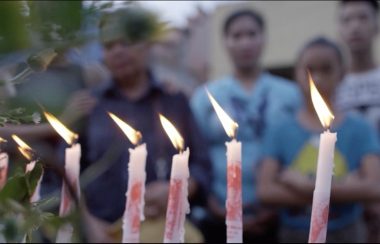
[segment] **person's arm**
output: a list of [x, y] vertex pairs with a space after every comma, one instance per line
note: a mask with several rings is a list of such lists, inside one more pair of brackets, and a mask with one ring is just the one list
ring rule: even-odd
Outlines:
[[359, 202], [370, 203], [368, 202], [380, 201], [380, 190], [379, 186], [380, 180], [380, 164], [379, 157], [372, 154], [364, 157], [361, 164], [362, 166], [360, 169], [360, 174], [351, 174], [345, 181], [341, 182], [333, 182], [332, 188], [331, 201], [336, 203]]
[[354, 129], [356, 139], [351, 142], [353, 147], [358, 155], [359, 160], [358, 173], [350, 175], [345, 181], [334, 183], [332, 189], [332, 202], [359, 202], [368, 203], [380, 200], [380, 188], [378, 187], [380, 182], [380, 162], [379, 158], [380, 152], [380, 144], [377, 135], [376, 130], [363, 120], [356, 120], [357, 125]]
[[41, 123], [43, 124], [33, 125], [18, 125], [8, 124], [3, 127], [0, 127], [0, 132], [1, 136], [5, 138], [10, 139], [12, 134], [16, 134], [22, 137], [31, 138], [29, 139], [44, 138], [53, 135], [55, 133], [51, 126], [47, 123]]
[[277, 160], [268, 157], [263, 160], [261, 165], [259, 168], [257, 191], [258, 196], [262, 203], [267, 204], [292, 207], [303, 206], [311, 203], [311, 196], [306, 196], [295, 191], [288, 187], [280, 181], [280, 166]]
[[[83, 116], [88, 115], [95, 105], [96, 103], [96, 99], [90, 95], [89, 91], [78, 91], [71, 96], [62, 114], [61, 115], [57, 115], [59, 120], [67, 126], [69, 126], [77, 121], [83, 117]], [[0, 135], [5, 138], [10, 139], [11, 135], [14, 134], [30, 139], [42, 139], [51, 136], [56, 135], [56, 133], [52, 127], [47, 123], [38, 124], [18, 125], [8, 124], [3, 127], [0, 127]]]

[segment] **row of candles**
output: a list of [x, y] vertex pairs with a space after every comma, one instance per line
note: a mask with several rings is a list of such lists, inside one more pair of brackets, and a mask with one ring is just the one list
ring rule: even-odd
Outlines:
[[[327, 130], [320, 135], [320, 139], [316, 183], [313, 199], [309, 243], [325, 242], [326, 238], [333, 166], [333, 161], [336, 138], [336, 133], [331, 133], [328, 129], [332, 122], [334, 117], [318, 91], [309, 74], [311, 98], [321, 123]], [[160, 120], [164, 129], [175, 148], [180, 152], [173, 156], [172, 163], [170, 183], [164, 238], [164, 243], [175, 243], [184, 242], [185, 231], [184, 226], [186, 216], [190, 211], [188, 199], [188, 180], [190, 176], [188, 164], [190, 151], [188, 147], [184, 150], [184, 141], [180, 134], [169, 120], [160, 114]], [[122, 243], [138, 243], [140, 239], [140, 224], [144, 219], [144, 203], [146, 172], [145, 170], [147, 154], [146, 143], [141, 144], [142, 138], [141, 133], [130, 126], [115, 115], [109, 112], [110, 116], [136, 148], [129, 148], [130, 157], [128, 167], [128, 188], [126, 194], [126, 203], [122, 228], [123, 234]], [[243, 243], [242, 199], [241, 168], [241, 157], [242, 143], [236, 140], [236, 131], [239, 125], [230, 118], [208, 91], [207, 93], [211, 103], [227, 134], [233, 140], [226, 142], [227, 152], [227, 188], [226, 211], [226, 235], [228, 243]], [[79, 175], [80, 167], [81, 145], [77, 143], [78, 135], [72, 132], [50, 113], [44, 112], [45, 117], [52, 126], [71, 147], [67, 148], [65, 154], [65, 170], [68, 181], [75, 191], [76, 197], [80, 197]], [[67, 186], [64, 182], [62, 186], [60, 209], [59, 216], [66, 216], [73, 210], [74, 203]], [[26, 172], [32, 171], [36, 162], [31, 155], [32, 149], [17, 136], [13, 134], [13, 138], [19, 146], [20, 152], [31, 161], [27, 166]], [[71, 242], [73, 228], [69, 223], [58, 229], [56, 243]], [[8, 161], [8, 156], [3, 151], [0, 155], [0, 188], [5, 184]], [[31, 199], [31, 203], [39, 200], [40, 181]]]

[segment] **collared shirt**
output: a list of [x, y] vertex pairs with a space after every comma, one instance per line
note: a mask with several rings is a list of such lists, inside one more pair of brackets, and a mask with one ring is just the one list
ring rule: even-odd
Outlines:
[[148, 152], [146, 165], [147, 183], [159, 180], [169, 181], [172, 156], [177, 153], [163, 129], [159, 120], [159, 112], [167, 117], [175, 126], [183, 137], [186, 145], [190, 150], [190, 157], [189, 161], [190, 175], [199, 184], [201, 193], [206, 193], [211, 180], [211, 172], [207, 149], [195, 122], [187, 100], [184, 95], [177, 93], [170, 93], [159, 86], [152, 76], [150, 76], [150, 88], [140, 99], [132, 101], [122, 94], [114, 83], [98, 94], [99, 100], [97, 105], [89, 117], [88, 125], [86, 129], [84, 143], [85, 151], [83, 168], [93, 165], [103, 157], [109, 154], [106, 170], [85, 187], [86, 202], [91, 213], [100, 218], [110, 222], [115, 221], [121, 217], [124, 211], [128, 178], [128, 172], [127, 167], [129, 159], [128, 148], [134, 147], [108, 115], [107, 111], [113, 113], [137, 130], [141, 132], [143, 137], [142, 141], [146, 143]]

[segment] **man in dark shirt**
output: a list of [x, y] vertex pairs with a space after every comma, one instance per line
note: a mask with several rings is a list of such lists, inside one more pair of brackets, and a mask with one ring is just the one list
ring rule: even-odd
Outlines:
[[[156, 29], [152, 24], [151, 28], [144, 22], [148, 13], [140, 9], [129, 8], [123, 9], [104, 17], [100, 23], [100, 31], [104, 49], [104, 61], [112, 75], [112, 81], [102, 90], [97, 92], [98, 102], [89, 118], [84, 138], [84, 161], [82, 167], [85, 170], [95, 164], [105, 155], [109, 154], [110, 158], [106, 159], [107, 167], [101, 174], [85, 186], [84, 192], [86, 204], [90, 214], [95, 217], [93, 222], [100, 219], [103, 225], [107, 223], [114, 223], [122, 217], [125, 207], [128, 173], [127, 166], [129, 158], [128, 148], [134, 147], [109, 117], [107, 111], [114, 113], [134, 128], [142, 133], [143, 140], [147, 145], [148, 154], [146, 166], [147, 176], [145, 198], [145, 217], [152, 218], [165, 216], [168, 196], [171, 164], [171, 157], [177, 153], [163, 129], [160, 123], [158, 114], [162, 113], [176, 126], [190, 150], [189, 165], [190, 169], [189, 196], [190, 200], [199, 200], [203, 194], [207, 194], [211, 178], [211, 173], [207, 150], [201, 135], [196, 125], [187, 100], [184, 95], [177, 92], [170, 92], [163, 88], [154, 78], [153, 74], [149, 71], [148, 62], [149, 43]], [[130, 23], [137, 29], [145, 34], [132, 33]], [[96, 241], [104, 237], [98, 238], [91, 236]], [[99, 235], [92, 230], [91, 235]]]

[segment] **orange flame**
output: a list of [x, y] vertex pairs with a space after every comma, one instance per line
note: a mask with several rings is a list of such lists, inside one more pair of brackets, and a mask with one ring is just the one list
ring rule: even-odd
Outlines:
[[132, 144], [137, 145], [140, 141], [142, 138], [142, 137], [141, 133], [133, 128], [118, 117], [115, 114], [108, 112], [109, 115], [114, 121], [121, 129], [123, 132], [131, 142]]
[[224, 129], [229, 137], [232, 138], [236, 136], [236, 131], [238, 127], [238, 124], [233, 120], [232, 120], [229, 116], [221, 107], [217, 102], [214, 97], [210, 94], [208, 90], [206, 90], [207, 93], [210, 101], [218, 117], [221, 122]]
[[16, 135], [13, 134], [12, 137], [14, 141], [18, 144], [18, 149], [24, 157], [28, 159], [28, 160], [32, 160], [33, 158], [33, 151], [31, 147], [29, 146], [22, 140]]
[[182, 137], [175, 127], [174, 126], [167, 118], [160, 114], [159, 113], [161, 123], [165, 131], [169, 137], [172, 143], [175, 148], [181, 151], [184, 149], [184, 141]]
[[46, 118], [50, 124], [63, 139], [70, 145], [74, 144], [77, 139], [78, 139], [78, 135], [69, 130], [66, 126], [61, 123], [55, 116], [48, 112], [44, 111], [44, 114]]
[[310, 89], [312, 102], [317, 114], [320, 121], [324, 128], [328, 128], [331, 124], [334, 119], [334, 115], [333, 114], [326, 103], [323, 99], [315, 85], [315, 84], [310, 74], [311, 73], [308, 73], [309, 79]]

